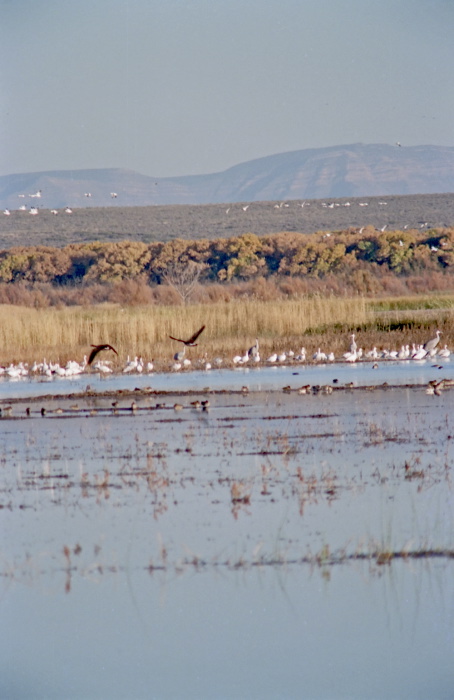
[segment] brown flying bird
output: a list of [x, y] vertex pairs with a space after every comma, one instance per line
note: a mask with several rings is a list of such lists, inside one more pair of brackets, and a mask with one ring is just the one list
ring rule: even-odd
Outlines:
[[118, 354], [114, 347], [109, 344], [105, 344], [95, 345], [92, 344], [91, 346], [93, 349], [90, 353], [87, 364], [90, 365], [93, 361], [99, 352], [109, 349], [113, 351], [117, 356]]
[[181, 342], [186, 346], [192, 346], [190, 347], [197, 345], [196, 341], [199, 336], [205, 328], [204, 324], [199, 330], [192, 335], [189, 339], [185, 340], [169, 336], [170, 338], [179, 342]]

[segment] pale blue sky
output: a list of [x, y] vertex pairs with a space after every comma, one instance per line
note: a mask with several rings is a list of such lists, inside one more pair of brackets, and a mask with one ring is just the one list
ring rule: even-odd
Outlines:
[[454, 145], [454, 0], [214, 0], [0, 0], [0, 174], [57, 169], [124, 167], [158, 177], [217, 172], [247, 160], [280, 152], [358, 142]]

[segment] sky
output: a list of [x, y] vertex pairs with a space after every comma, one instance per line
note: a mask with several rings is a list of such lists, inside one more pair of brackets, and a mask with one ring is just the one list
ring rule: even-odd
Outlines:
[[454, 146], [454, 0], [209, 0], [0, 0], [0, 175], [38, 171], [120, 167], [157, 177], [213, 173], [252, 159], [283, 152], [362, 142]]

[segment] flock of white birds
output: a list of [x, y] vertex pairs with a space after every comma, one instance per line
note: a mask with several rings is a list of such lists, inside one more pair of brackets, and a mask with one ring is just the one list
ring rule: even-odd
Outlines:
[[[375, 347], [367, 352], [357, 346], [355, 334], [351, 334], [349, 350], [337, 358], [333, 352], [326, 352], [319, 349], [310, 357], [303, 346], [298, 354], [291, 350], [286, 352], [275, 352], [263, 361], [260, 355], [258, 338], [248, 350], [241, 355], [235, 355], [231, 360], [217, 356], [212, 362], [205, 356], [193, 362], [185, 356], [185, 348], [173, 356], [173, 360], [159, 366], [159, 370], [175, 372], [191, 368], [208, 371], [214, 368], [237, 366], [256, 366], [260, 363], [266, 366], [311, 363], [315, 364], [341, 362], [352, 363], [363, 361], [419, 361], [431, 360], [435, 363], [449, 360], [451, 352], [446, 344], [440, 349], [439, 344], [441, 332], [437, 330], [435, 336], [422, 345], [412, 344], [401, 345], [400, 350], [379, 349]], [[90, 366], [86, 355], [81, 363], [70, 359], [65, 366], [44, 360], [40, 362], [34, 362], [32, 366], [22, 362], [5, 367], [0, 365], [0, 377], [4, 379], [21, 379], [37, 377], [44, 377], [51, 379], [70, 377], [86, 373], [104, 375], [115, 373], [120, 374], [151, 374], [157, 370], [153, 361], [146, 361], [141, 357], [128, 358], [121, 368], [112, 366], [112, 361], [100, 358]]]

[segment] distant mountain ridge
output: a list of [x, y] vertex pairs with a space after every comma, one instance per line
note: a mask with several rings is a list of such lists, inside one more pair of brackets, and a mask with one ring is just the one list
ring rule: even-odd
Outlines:
[[[126, 169], [101, 169], [53, 171], [0, 176], [0, 208], [17, 209], [21, 206], [47, 208], [73, 207], [138, 206], [181, 204], [208, 204], [237, 202], [417, 194], [426, 194], [454, 192], [454, 147], [433, 146], [429, 145], [403, 147], [383, 144], [354, 144], [295, 151], [268, 156], [242, 163], [219, 173], [161, 178], [148, 176]], [[32, 198], [38, 191], [42, 196]]]

